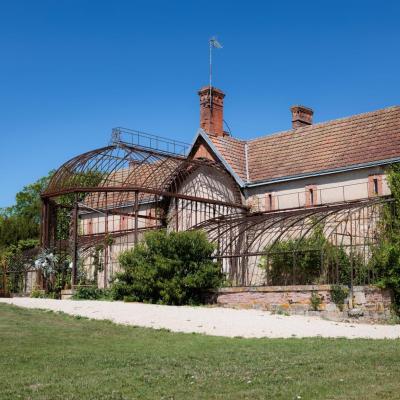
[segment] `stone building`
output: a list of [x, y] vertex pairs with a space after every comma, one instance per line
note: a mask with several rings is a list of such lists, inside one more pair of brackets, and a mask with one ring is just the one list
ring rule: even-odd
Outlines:
[[[204, 229], [217, 248], [215, 255], [232, 286], [246, 288], [298, 285], [343, 283], [341, 266], [326, 249], [306, 249], [311, 254], [319, 251], [315, 269], [319, 274], [304, 276], [296, 264], [303, 253], [294, 250], [290, 270], [275, 278], [271, 270], [271, 257], [280, 242], [305, 241], [318, 227], [326, 239], [324, 246], [336, 246], [351, 265], [348, 286], [366, 285], [373, 281], [374, 271], [368, 269], [372, 249], [377, 242], [382, 204], [391, 200], [385, 172], [390, 165], [400, 161], [400, 107], [396, 106], [326, 122], [313, 124], [313, 109], [299, 105], [290, 108], [292, 129], [247, 140], [236, 138], [224, 130], [224, 94], [220, 89], [205, 87], [198, 92], [200, 100], [200, 126], [192, 144], [187, 151], [180, 152], [176, 150], [182, 143], [120, 128], [114, 129], [112, 142], [109, 146], [82, 154], [68, 161], [57, 170], [43, 196], [42, 243], [45, 247], [68, 248], [73, 257], [73, 283], [80, 259], [83, 269], [102, 287], [107, 286], [119, 267], [118, 257], [121, 252], [135, 245], [147, 230], [163, 228], [173, 230]], [[64, 207], [59, 196], [75, 193], [69, 241], [57, 239], [57, 209]], [[126, 131], [136, 138], [132, 144], [122, 140], [120, 135]], [[239, 298], [237, 292], [232, 296], [225, 291], [224, 298]]]
[[[186, 175], [174, 189], [178, 193], [191, 196], [198, 195], [227, 203], [241, 203], [251, 214], [264, 213], [276, 213], [299, 209], [314, 209], [331, 204], [343, 204], [390, 195], [384, 171], [390, 164], [400, 161], [400, 107], [393, 107], [313, 125], [313, 109], [299, 105], [291, 107], [292, 129], [249, 140], [242, 140], [234, 137], [224, 130], [223, 112], [225, 95], [220, 89], [205, 87], [198, 92], [200, 100], [200, 126], [186, 159], [211, 161], [212, 165], [205, 165]], [[107, 278], [100, 272], [99, 283], [103, 287], [118, 268], [118, 257], [121, 251], [133, 245], [134, 240], [133, 226], [134, 194], [130, 192], [123, 195], [116, 193], [95, 193], [85, 197], [86, 210], [80, 211], [80, 230], [83, 237], [100, 236], [105, 233], [115, 236], [107, 251], [101, 255], [109, 267]], [[236, 212], [228, 207], [215, 209], [215, 205], [207, 204], [194, 208], [189, 201], [179, 200], [169, 204], [164, 223], [169, 229], [187, 230], [219, 215], [225, 215]], [[117, 182], [152, 185], [153, 181], [168, 179], [169, 168], [159, 168], [157, 163], [137, 166], [132, 162], [127, 166], [114, 171], [107, 178], [105, 185], [113, 185]], [[144, 216], [137, 221], [141, 234], [147, 230], [160, 227], [155, 199], [151, 196], [142, 196], [137, 209]], [[247, 259], [247, 268], [252, 265], [252, 280], [241, 278], [243, 284], [267, 284], [258, 268], [260, 256]], [[258, 241], [249, 246], [246, 252], [258, 252], [277, 236], [266, 228]], [[93, 267], [93, 250], [85, 259], [84, 263], [89, 270]], [[118, 209], [119, 213], [105, 216], [105, 209]], [[221, 164], [226, 173], [212, 167], [216, 163]], [[231, 263], [225, 259], [226, 270], [232, 270]], [[240, 252], [245, 252], [240, 244]], [[361, 229], [366, 229], [364, 222]]]
[[400, 160], [400, 107], [397, 106], [317, 124], [313, 124], [313, 109], [299, 105], [291, 107], [292, 129], [259, 137], [251, 140], [241, 140], [233, 137], [223, 129], [224, 93], [218, 89], [205, 87], [199, 91], [200, 101], [200, 127], [191, 152], [191, 156], [221, 161], [234, 179], [243, 196], [243, 201], [255, 211], [265, 211], [280, 210], [291, 208], [316, 206], [330, 203], [348, 201], [390, 194], [385, 177], [385, 167]]

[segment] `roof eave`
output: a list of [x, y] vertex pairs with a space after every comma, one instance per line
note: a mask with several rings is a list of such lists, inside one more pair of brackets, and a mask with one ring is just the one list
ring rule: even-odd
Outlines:
[[379, 166], [391, 164], [398, 162], [400, 162], [400, 157], [395, 157], [395, 158], [380, 160], [367, 163], [355, 164], [350, 166], [337, 168], [335, 169], [318, 171], [290, 176], [288, 176], [259, 181], [246, 183], [247, 188], [284, 182], [289, 181], [297, 180], [306, 178], [326, 175], [333, 174], [355, 170], [364, 169]]
[[240, 188], [245, 188], [246, 184], [243, 180], [233, 169], [230, 165], [224, 158], [210, 139], [207, 134], [203, 129], [199, 128], [192, 144], [191, 149], [189, 153], [190, 154], [194, 146], [200, 136], [203, 139], [211, 149], [215, 155], [223, 165], [226, 169], [232, 176]]

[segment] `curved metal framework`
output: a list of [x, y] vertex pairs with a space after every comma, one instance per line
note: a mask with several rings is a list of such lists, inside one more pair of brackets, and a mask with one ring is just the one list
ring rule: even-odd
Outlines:
[[[139, 134], [133, 131], [127, 132], [137, 139], [137, 144], [121, 141], [122, 131], [114, 131], [112, 145], [84, 153], [68, 161], [56, 171], [42, 197], [43, 203], [41, 241], [43, 247], [56, 250], [60, 255], [70, 255], [72, 262], [72, 285], [78, 281], [78, 264], [101, 286], [106, 287], [114, 273], [119, 268], [118, 259], [120, 252], [135, 245], [147, 230], [165, 228], [172, 230], [203, 229], [216, 245], [215, 259], [219, 260], [232, 285], [248, 286], [327, 283], [365, 284], [374, 280], [374, 271], [370, 264], [372, 251], [380, 236], [380, 218], [383, 208], [392, 204], [391, 199], [382, 197], [323, 206], [253, 213], [243, 204], [240, 189], [222, 164], [204, 159], [192, 159], [168, 150], [177, 146], [168, 142], [161, 151], [153, 144], [162, 139], [145, 136], [147, 146], [140, 145]], [[312, 271], [304, 269], [312, 263]]]
[[[184, 156], [119, 142], [118, 143], [82, 154], [68, 161], [56, 171], [42, 197], [43, 202], [41, 243], [44, 248], [56, 248], [59, 253], [71, 254], [73, 266], [73, 284], [77, 282], [78, 262], [92, 264], [94, 258], [101, 258], [101, 266], [103, 283], [106, 287], [117, 265], [117, 255], [123, 250], [136, 244], [144, 231], [164, 227], [177, 230], [187, 229], [200, 222], [217, 216], [247, 210], [242, 203], [240, 191], [233, 179], [221, 164], [204, 159], [190, 159]], [[99, 255], [94, 254], [96, 248], [101, 250]]]
[[[357, 284], [370, 284], [374, 279], [375, 271], [370, 262], [373, 250], [380, 240], [382, 226], [380, 222], [384, 207], [394, 207], [392, 199], [380, 197], [347, 203], [326, 205], [312, 208], [296, 209], [274, 212], [255, 213], [251, 215], [235, 214], [227, 216], [220, 216], [198, 224], [192, 229], [203, 229], [218, 246], [214, 257], [220, 261], [233, 286], [292, 285], [305, 284], [331, 284], [338, 283], [350, 285]], [[308, 263], [313, 263], [314, 271], [305, 270]]]

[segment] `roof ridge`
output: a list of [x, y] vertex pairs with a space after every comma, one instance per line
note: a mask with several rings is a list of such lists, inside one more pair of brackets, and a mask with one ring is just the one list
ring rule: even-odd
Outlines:
[[400, 105], [394, 105], [380, 109], [362, 113], [355, 114], [348, 116], [335, 119], [329, 120], [306, 126], [288, 130], [275, 132], [268, 134], [263, 135], [255, 138], [245, 140], [237, 139], [243, 141], [247, 143], [253, 142], [261, 139], [281, 136], [286, 134], [301, 133], [311, 129], [325, 125], [342, 122], [342, 121], [346, 121], [351, 119], [356, 118], [356, 119], [372, 115], [383, 111], [387, 111], [391, 110], [400, 109]]

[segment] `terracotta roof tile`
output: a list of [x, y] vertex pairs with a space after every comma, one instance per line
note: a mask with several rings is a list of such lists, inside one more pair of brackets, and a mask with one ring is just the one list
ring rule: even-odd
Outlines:
[[239, 177], [245, 181], [247, 180], [246, 173], [245, 142], [228, 136], [222, 137], [215, 136], [210, 134], [209, 137], [217, 149], [224, 158], [226, 162], [230, 165]]
[[376, 111], [304, 127], [254, 139], [246, 142], [229, 137], [210, 137], [217, 149], [225, 159], [242, 179], [246, 180], [245, 144], [248, 143], [248, 165], [250, 182], [269, 180], [310, 173], [337, 169], [371, 162], [384, 160], [400, 156], [400, 105]]

